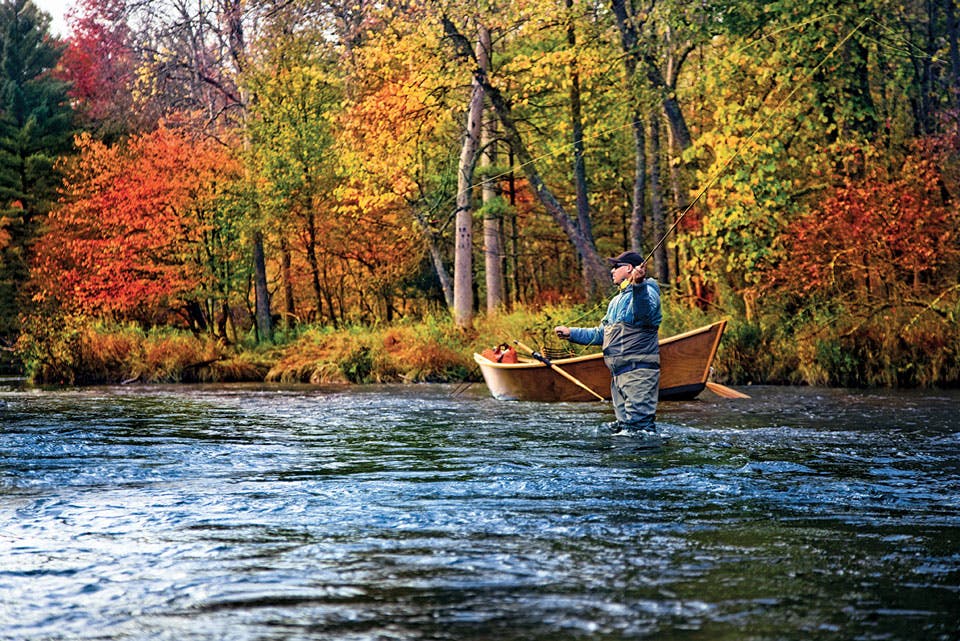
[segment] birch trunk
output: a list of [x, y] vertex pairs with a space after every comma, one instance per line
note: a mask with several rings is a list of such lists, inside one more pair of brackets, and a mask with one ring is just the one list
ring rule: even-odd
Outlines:
[[[499, 208], [485, 207], [483, 226], [483, 245], [486, 292], [486, 308], [488, 314], [494, 314], [504, 307], [504, 284], [502, 266], [502, 215]], [[482, 152], [480, 158], [480, 165], [486, 169], [482, 186], [482, 200], [485, 205], [492, 205], [500, 194], [497, 182], [489, 177], [489, 170], [496, 165], [496, 112], [488, 112], [482, 130]], [[480, 33], [480, 41], [477, 51], [478, 60], [482, 68], [490, 69], [490, 53], [492, 44], [489, 30], [483, 29]]]
[[[473, 316], [472, 233], [472, 189], [473, 175], [478, 153], [483, 111], [483, 89], [479, 81], [475, 78], [472, 83], [472, 87], [458, 168], [458, 187], [456, 203], [454, 274], [454, 322], [462, 329], [472, 328]], [[477, 45], [478, 52], [482, 47], [482, 36]]]
[[[480, 86], [493, 105], [504, 130], [504, 134], [539, 201], [570, 240], [584, 264], [584, 289], [588, 298], [595, 299], [605, 296], [609, 288], [610, 276], [605, 261], [601, 258], [593, 244], [584, 234], [556, 199], [540, 175], [530, 152], [526, 146], [512, 117], [511, 108], [500, 91], [490, 83], [486, 70], [476, 65], [474, 72], [474, 84]], [[453, 41], [461, 58], [477, 62], [468, 42], [459, 32], [454, 24], [444, 15], [443, 20], [445, 32]]]

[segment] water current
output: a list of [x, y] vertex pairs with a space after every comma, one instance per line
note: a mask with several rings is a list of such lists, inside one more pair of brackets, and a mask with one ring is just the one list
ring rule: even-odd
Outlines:
[[656, 447], [597, 429], [613, 417], [609, 404], [549, 404], [494, 401], [480, 384], [463, 391], [442, 385], [347, 387], [184, 386], [40, 390], [0, 382], [0, 639], [341, 640], [482, 640], [647, 639], [670, 640], [960, 640], [960, 393], [755, 387], [749, 400], [727, 400], [705, 393], [697, 401], [661, 404], [658, 420], [666, 441]]

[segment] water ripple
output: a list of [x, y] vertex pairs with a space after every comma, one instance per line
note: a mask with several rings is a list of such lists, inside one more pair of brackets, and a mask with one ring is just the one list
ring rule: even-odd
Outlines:
[[956, 601], [960, 591], [960, 435], [954, 418], [958, 394], [863, 393], [837, 390], [758, 388], [749, 401], [706, 400], [661, 405], [662, 447], [604, 435], [600, 425], [611, 418], [608, 404], [499, 403], [477, 389], [455, 397], [448, 386], [322, 387], [202, 386], [45, 391], [0, 388], [0, 559], [0, 638], [24, 641], [59, 639], [418, 639], [808, 638], [956, 639]]

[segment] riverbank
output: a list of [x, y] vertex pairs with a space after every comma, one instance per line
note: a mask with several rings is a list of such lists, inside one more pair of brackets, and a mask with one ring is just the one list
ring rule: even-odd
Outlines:
[[[600, 307], [565, 306], [516, 311], [495, 316], [479, 316], [470, 331], [459, 330], [448, 317], [431, 317], [384, 326], [319, 327], [304, 326], [279, 332], [273, 344], [257, 345], [252, 339], [229, 343], [209, 335], [199, 335], [168, 328], [145, 329], [131, 324], [113, 324], [74, 316], [37, 325], [22, 335], [16, 349], [26, 378], [37, 384], [80, 385], [135, 383], [255, 382], [328, 383], [464, 382], [482, 380], [471, 354], [516, 339], [537, 349], [574, 349], [578, 355], [597, 349], [561, 343], [551, 332], [556, 324], [591, 325], [603, 315]], [[908, 332], [897, 332], [893, 325], [860, 325], [854, 333], [840, 323], [746, 321], [731, 316], [714, 363], [714, 381], [730, 384], [791, 384], [845, 387], [960, 387], [960, 337], [915, 322]], [[662, 338], [708, 324], [723, 317], [666, 302]]]
[[456, 382], [481, 379], [471, 353], [517, 338], [541, 346], [551, 329], [545, 318], [552, 310], [535, 313], [522, 311], [487, 319], [479, 319], [472, 331], [462, 331], [446, 318], [429, 318], [380, 327], [331, 327], [305, 326], [278, 332], [273, 343], [257, 345], [252, 339], [229, 343], [209, 335], [200, 335], [168, 328], [145, 329], [132, 324], [112, 324], [74, 316], [33, 328], [22, 335], [17, 347], [26, 378], [37, 384], [87, 385], [129, 383], [258, 382], [345, 383], [428, 382]]
[[[384, 326], [321, 327], [305, 326], [278, 332], [273, 343], [257, 345], [252, 339], [229, 343], [209, 335], [200, 335], [168, 328], [144, 329], [134, 324], [118, 324], [73, 317], [42, 323], [24, 333], [17, 345], [25, 376], [34, 383], [77, 385], [136, 383], [245, 382], [330, 383], [463, 382], [483, 379], [471, 354], [517, 339], [537, 349], [571, 349], [583, 354], [597, 349], [561, 343], [551, 332], [556, 324], [593, 324], [602, 316], [601, 306], [585, 308], [569, 306], [516, 311], [494, 316], [479, 316], [470, 331], [461, 330], [447, 317], [431, 317]], [[691, 311], [668, 313], [661, 335], [672, 335], [717, 320]]]

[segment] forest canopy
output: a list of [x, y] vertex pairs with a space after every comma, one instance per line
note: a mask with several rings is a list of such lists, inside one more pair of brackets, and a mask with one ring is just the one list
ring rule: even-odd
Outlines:
[[960, 56], [956, 2], [801, 0], [750, 2], [524, 0], [517, 2], [340, 2], [336, 0], [77, 0], [63, 41], [49, 34], [50, 19], [28, 0], [0, 2], [0, 340], [9, 349], [67, 315], [152, 327], [178, 327], [227, 342], [270, 341], [278, 328], [370, 326], [441, 314], [467, 332], [476, 318], [547, 305], [592, 304], [610, 293], [605, 257], [631, 248], [649, 257], [650, 270], [679, 309], [733, 319], [728, 340], [741, 365], [730, 369], [732, 380], [854, 384], [960, 383], [960, 215]]

